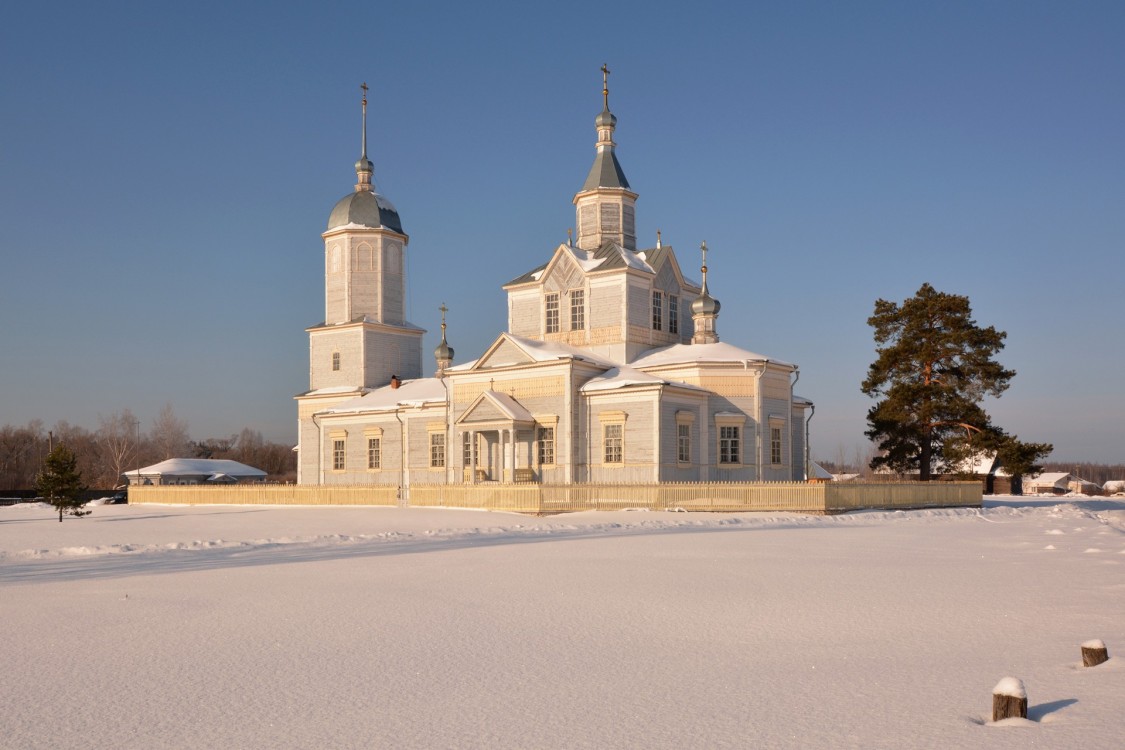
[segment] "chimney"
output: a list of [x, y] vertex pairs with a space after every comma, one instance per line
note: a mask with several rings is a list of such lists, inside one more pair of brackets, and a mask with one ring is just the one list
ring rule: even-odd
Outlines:
[[397, 375], [392, 375], [390, 383], [392, 389], [397, 389], [401, 386], [401, 382]]

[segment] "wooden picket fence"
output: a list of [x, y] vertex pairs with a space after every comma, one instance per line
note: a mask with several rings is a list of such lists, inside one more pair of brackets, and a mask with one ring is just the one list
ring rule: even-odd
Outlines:
[[754, 483], [575, 484], [549, 485], [526, 483], [438, 484], [414, 485], [401, 494], [396, 486], [372, 485], [310, 486], [306, 485], [162, 486], [141, 486], [129, 488], [129, 503], [262, 505], [363, 505], [460, 508], [506, 511], [540, 515], [595, 510], [648, 509], [723, 512], [774, 511], [822, 514], [864, 509], [907, 509], [941, 507], [981, 507], [983, 494], [980, 482], [821, 483], [785, 482]]

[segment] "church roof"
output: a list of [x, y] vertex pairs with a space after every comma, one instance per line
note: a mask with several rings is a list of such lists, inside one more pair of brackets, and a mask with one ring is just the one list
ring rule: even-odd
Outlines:
[[397, 388], [385, 386], [327, 409], [321, 412], [331, 414], [376, 412], [383, 411], [393, 411], [401, 407], [420, 406], [428, 403], [439, 402], [444, 403], [446, 399], [445, 387], [438, 378], [420, 378], [405, 381]]
[[794, 367], [789, 363], [773, 359], [724, 342], [718, 342], [707, 344], [677, 344], [652, 350], [632, 362], [631, 366], [638, 369], [671, 365], [709, 362], [718, 363], [733, 363], [749, 361], [760, 362], [769, 362], [789, 367]]
[[[654, 264], [647, 261], [645, 253], [662, 252], [662, 248], [639, 252], [629, 250], [614, 242], [607, 242], [596, 251], [588, 251], [572, 245], [560, 245], [561, 249], [568, 251], [584, 273], [600, 272], [624, 268], [630, 268], [655, 275]], [[548, 261], [503, 285], [504, 287], [538, 281], [542, 278], [543, 273], [552, 262]]]
[[352, 225], [365, 228], [385, 228], [401, 234], [404, 233], [398, 211], [387, 198], [371, 190], [357, 190], [341, 199], [331, 211], [327, 226], [328, 230]]
[[580, 388], [580, 392], [587, 393], [614, 390], [627, 387], [655, 385], [672, 385], [693, 390], [704, 390], [697, 387], [683, 382], [671, 381], [643, 372], [632, 367], [622, 365], [607, 371], [591, 379]]
[[616, 188], [629, 189], [629, 184], [612, 147], [598, 150], [593, 164], [580, 192], [595, 190], [599, 188]]

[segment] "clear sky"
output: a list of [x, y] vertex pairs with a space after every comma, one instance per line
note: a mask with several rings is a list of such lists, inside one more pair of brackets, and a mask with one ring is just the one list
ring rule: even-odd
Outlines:
[[323, 320], [323, 231], [331, 206], [352, 189], [360, 142], [359, 83], [371, 85], [370, 155], [379, 189], [397, 205], [409, 237], [409, 318], [426, 329], [426, 369], [445, 301], [458, 363], [476, 357], [507, 324], [502, 283], [545, 261], [575, 220], [571, 200], [592, 162], [603, 62], [608, 62], [619, 159], [638, 199], [638, 237], [651, 246], [658, 228], [694, 277], [700, 240], [709, 243], [712, 291], [724, 304], [717, 328], [723, 340], [802, 367], [797, 392], [818, 404], [810, 427], [814, 458], [863, 450], [867, 399], [858, 390], [875, 350], [867, 319], [877, 298], [902, 301], [924, 283], [971, 298], [977, 322], [1008, 331], [1001, 362], [1018, 373], [1006, 395], [987, 405], [998, 424], [1026, 439], [1055, 443], [1054, 459], [1125, 462], [1125, 135], [1125, 2], [662, 3], [658, 2], [64, 3], [46, 1], [7, 7], [0, 30], [0, 424], [64, 420], [94, 429], [99, 416], [129, 407], [147, 424], [169, 402], [196, 438], [229, 435], [249, 425], [275, 441], [296, 439], [295, 394], [308, 388], [307, 327]]

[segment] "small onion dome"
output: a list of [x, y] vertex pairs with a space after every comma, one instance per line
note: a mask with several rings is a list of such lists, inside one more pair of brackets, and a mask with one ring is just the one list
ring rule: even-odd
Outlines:
[[719, 313], [721, 306], [719, 301], [706, 292], [693, 301], [691, 306], [693, 314], [700, 315], [716, 315]]
[[435, 360], [452, 360], [454, 357], [454, 349], [450, 346], [448, 344], [444, 337], [434, 351]]
[[373, 173], [373, 163], [365, 157], [361, 157], [355, 164], [355, 169], [357, 173], [364, 171], [369, 173]]
[[597, 127], [616, 127], [617, 118], [607, 108], [597, 115], [595, 123]]
[[385, 228], [401, 234], [404, 233], [397, 210], [390, 201], [380, 194], [367, 190], [361, 190], [349, 194], [340, 200], [332, 210], [327, 225], [328, 230], [352, 224], [373, 228]]

